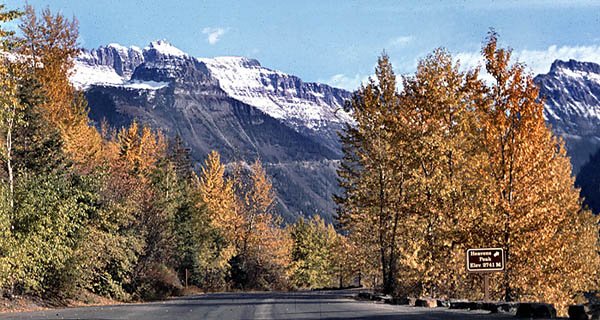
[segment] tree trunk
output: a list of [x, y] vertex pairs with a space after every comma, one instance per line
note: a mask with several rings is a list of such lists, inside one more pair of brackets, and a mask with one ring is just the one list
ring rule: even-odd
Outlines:
[[15, 111], [13, 109], [13, 114], [10, 120], [8, 121], [6, 139], [6, 151], [7, 155], [6, 160], [9, 179], [9, 199], [11, 211], [11, 225], [12, 223], [12, 211], [14, 208], [14, 179], [12, 163], [12, 130], [14, 121]]

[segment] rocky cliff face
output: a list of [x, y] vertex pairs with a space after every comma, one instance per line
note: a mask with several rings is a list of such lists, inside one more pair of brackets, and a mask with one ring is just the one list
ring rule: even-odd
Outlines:
[[575, 173], [589, 160], [590, 155], [600, 148], [600, 65], [588, 62], [581, 62], [573, 60], [563, 61], [557, 60], [552, 65], [549, 73], [536, 76], [534, 80], [540, 87], [540, 97], [545, 98], [545, 107], [544, 114], [547, 122], [552, 128], [554, 132], [562, 136], [565, 140]]
[[99, 65], [112, 67], [113, 70], [119, 75], [123, 77], [130, 77], [137, 66], [142, 63], [144, 59], [142, 50], [136, 47], [127, 48], [117, 44], [110, 44], [105, 47], [101, 47], [82, 54], [79, 58], [80, 61], [90, 65]]
[[77, 61], [72, 81], [76, 86], [85, 90], [90, 105], [90, 117], [99, 123], [103, 118], [116, 127], [124, 126], [136, 119], [166, 132], [168, 136], [180, 135], [192, 150], [192, 157], [199, 164], [211, 149], [219, 150], [226, 162], [262, 160], [272, 177], [277, 194], [279, 211], [287, 221], [293, 221], [297, 216], [319, 214], [330, 220], [334, 211], [331, 195], [337, 191], [335, 170], [342, 153], [336, 132], [352, 120], [342, 107], [350, 92], [315, 83], [305, 83], [297, 77], [263, 67], [255, 60], [239, 57], [224, 57], [209, 59], [192, 57], [163, 41], [155, 41], [144, 49], [128, 48], [113, 44], [84, 53]]

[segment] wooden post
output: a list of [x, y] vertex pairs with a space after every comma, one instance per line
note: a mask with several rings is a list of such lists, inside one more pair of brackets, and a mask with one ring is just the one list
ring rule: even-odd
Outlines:
[[489, 273], [484, 273], [484, 301], [489, 301]]
[[188, 270], [186, 267], [185, 272], [185, 287], [187, 290], [188, 286]]
[[343, 274], [342, 267], [343, 267], [341, 263], [340, 262], [339, 269], [340, 267], [339, 271], [340, 269], [339, 276], [339, 288], [341, 289], [343, 286]]

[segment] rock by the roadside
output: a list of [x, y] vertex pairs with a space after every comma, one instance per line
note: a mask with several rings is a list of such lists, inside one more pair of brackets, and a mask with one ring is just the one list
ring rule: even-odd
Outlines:
[[600, 304], [593, 304], [595, 305], [590, 305], [590, 309], [591, 319], [594, 320], [600, 320]]
[[600, 304], [587, 304], [581, 305], [570, 305], [568, 311], [569, 319], [594, 320], [600, 320]]
[[552, 304], [542, 303], [520, 303], [517, 309], [516, 316], [518, 318], [527, 318], [534, 319], [539, 318], [552, 319], [556, 318], [556, 310]]
[[410, 303], [410, 299], [407, 297], [393, 297], [389, 302], [389, 304], [396, 305], [409, 305]]
[[392, 297], [389, 295], [380, 294], [376, 294], [374, 298], [374, 300], [386, 303], [390, 303], [392, 301]]
[[461, 300], [457, 301], [449, 301], [449, 308], [452, 309], [480, 310], [490, 311], [492, 313], [510, 313], [515, 314], [517, 309], [518, 305], [517, 303], [509, 302], [496, 302], [474, 301], [468, 301]]
[[482, 310], [490, 311], [492, 313], [498, 313], [499, 311], [499, 303], [493, 302], [482, 302], [478, 304], [477, 303], [477, 307]]
[[584, 305], [573, 305], [569, 306], [568, 311], [569, 319], [574, 320], [588, 320], [592, 317], [587, 315], [586, 309]]
[[498, 312], [516, 314], [517, 309], [519, 304], [515, 302], [501, 302], [499, 303], [498, 304]]
[[434, 308], [437, 307], [437, 300], [432, 298], [420, 298], [415, 301], [415, 306], [420, 307]]
[[359, 292], [358, 294], [358, 298], [360, 299], [371, 300], [373, 295], [371, 293], [367, 292]]
[[465, 301], [450, 301], [450, 309], [472, 309], [474, 305], [474, 303], [473, 302]]
[[438, 299], [437, 302], [437, 307], [450, 307], [450, 302], [448, 300], [444, 300]]

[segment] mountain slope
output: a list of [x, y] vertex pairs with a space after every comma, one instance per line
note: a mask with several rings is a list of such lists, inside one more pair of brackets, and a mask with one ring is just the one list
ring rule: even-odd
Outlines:
[[540, 97], [545, 98], [545, 107], [544, 114], [547, 122], [552, 128], [554, 132], [562, 136], [565, 140], [568, 153], [571, 157], [574, 172], [578, 172], [581, 167], [587, 162], [592, 154], [600, 148], [600, 65], [588, 62], [580, 62], [573, 60], [566, 61], [556, 60], [552, 65], [549, 73], [536, 76], [534, 80], [540, 88]]
[[337, 131], [352, 119], [342, 108], [345, 99], [350, 97], [350, 92], [315, 83], [305, 83], [296, 77], [262, 67], [257, 61], [239, 57], [228, 57], [209, 59], [192, 57], [163, 41], [155, 41], [144, 49], [128, 48], [113, 44], [86, 52], [76, 62], [75, 73], [71, 79], [76, 86], [85, 90], [90, 108], [90, 117], [98, 123], [104, 119], [116, 127], [127, 125], [136, 119], [162, 130], [169, 136], [180, 135], [192, 151], [192, 157], [199, 164], [211, 149], [219, 150], [225, 162], [262, 160], [272, 177], [278, 199], [278, 210], [288, 222], [300, 215], [320, 214], [330, 221], [335, 209], [330, 196], [337, 191], [335, 169], [341, 154]]

